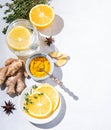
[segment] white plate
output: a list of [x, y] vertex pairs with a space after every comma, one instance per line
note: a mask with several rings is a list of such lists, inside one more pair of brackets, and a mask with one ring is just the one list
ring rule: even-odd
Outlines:
[[[24, 117], [24, 118], [33, 123], [38, 124], [44, 124], [49, 122], [55, 119], [58, 115], [60, 111], [61, 107], [61, 101], [60, 99], [60, 103], [56, 111], [49, 117], [44, 119], [40, 119], [34, 118], [25, 113], [23, 109], [23, 104], [25, 93], [29, 92], [31, 90], [32, 86], [31, 86], [29, 87], [28, 87], [25, 89], [24, 90], [20, 96], [19, 101], [19, 108], [21, 113]], [[38, 87], [40, 84], [37, 84]]]

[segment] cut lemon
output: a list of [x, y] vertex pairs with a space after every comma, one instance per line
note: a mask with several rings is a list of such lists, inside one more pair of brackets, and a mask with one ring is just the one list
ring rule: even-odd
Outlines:
[[36, 93], [32, 94], [32, 95], [28, 97], [28, 101], [29, 103], [25, 106], [23, 107], [27, 107], [28, 113], [30, 115], [36, 118], [45, 118], [51, 115], [52, 111], [52, 103], [50, 99], [47, 95], [43, 93], [44, 94], [39, 93]]
[[35, 6], [30, 10], [29, 16], [30, 20], [32, 23], [34, 25], [38, 28], [43, 28], [47, 27], [53, 22], [55, 14], [54, 15], [54, 11], [52, 7], [48, 5], [44, 4], [40, 4]]
[[10, 48], [14, 49], [15, 50], [23, 50], [28, 49], [31, 42], [31, 35], [32, 35], [30, 31], [25, 27], [21, 26], [15, 26], [15, 28], [14, 26], [8, 34], [7, 37], [7, 42]]
[[35, 90], [37, 90], [37, 92], [43, 92], [44, 93], [51, 99], [53, 107], [52, 109], [53, 113], [58, 107], [60, 102], [60, 96], [58, 92], [54, 87], [49, 84], [43, 84]]

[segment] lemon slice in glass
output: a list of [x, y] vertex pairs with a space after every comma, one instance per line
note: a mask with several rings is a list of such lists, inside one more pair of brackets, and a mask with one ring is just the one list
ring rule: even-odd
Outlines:
[[8, 34], [7, 37], [7, 42], [10, 48], [14, 49], [15, 50], [23, 50], [28, 49], [31, 43], [31, 38], [32, 34], [31, 33], [26, 27], [22, 26], [15, 26], [15, 28], [14, 26]]

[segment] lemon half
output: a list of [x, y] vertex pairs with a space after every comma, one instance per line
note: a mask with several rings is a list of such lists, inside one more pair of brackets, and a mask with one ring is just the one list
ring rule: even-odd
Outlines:
[[47, 27], [53, 22], [55, 15], [53, 8], [51, 6], [44, 4], [40, 4], [35, 6], [30, 10], [29, 16], [30, 20], [32, 23], [34, 25], [38, 28], [46, 28]]

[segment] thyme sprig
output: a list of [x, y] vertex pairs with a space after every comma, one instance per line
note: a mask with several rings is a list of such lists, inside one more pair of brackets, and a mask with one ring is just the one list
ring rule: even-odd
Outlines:
[[25, 106], [23, 106], [23, 109], [27, 112], [28, 112], [28, 108]]
[[25, 99], [26, 105], [31, 104], [33, 104], [32, 100], [29, 98], [29, 94], [27, 92], [25, 95]]
[[[0, 8], [3, 8], [5, 6], [7, 7], [5, 11], [4, 10], [4, 14], [5, 16], [3, 18], [8, 25], [12, 22], [17, 19], [23, 18], [25, 19], [29, 19], [29, 13], [32, 7], [38, 4], [46, 4], [51, 0], [13, 0], [9, 3], [6, 3], [3, 5], [0, 4]], [[4, 31], [2, 31], [5, 35], [8, 27], [8, 26], [7, 26], [2, 30]]]

